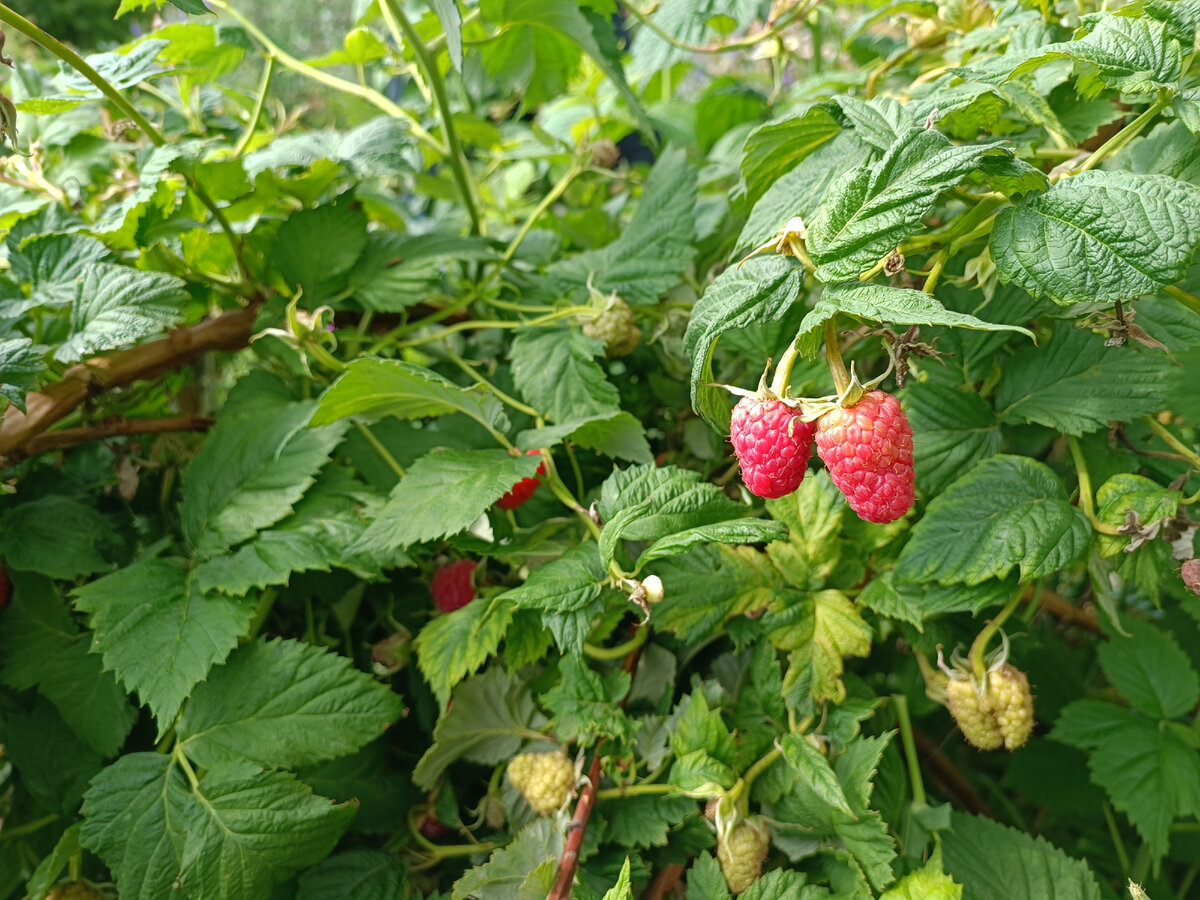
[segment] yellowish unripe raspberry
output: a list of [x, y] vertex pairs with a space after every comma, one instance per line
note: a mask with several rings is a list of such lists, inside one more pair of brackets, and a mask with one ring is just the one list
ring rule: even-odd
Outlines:
[[46, 894], [46, 900], [101, 900], [102, 895], [81, 882], [74, 882], [69, 884], [56, 887]]
[[988, 695], [992, 715], [1003, 738], [1005, 749], [1014, 750], [1024, 745], [1031, 734], [1034, 722], [1033, 701], [1028, 679], [1024, 672], [1009, 664], [1005, 664], [988, 673]]
[[760, 816], [752, 816], [741, 820], [731, 827], [726, 835], [718, 837], [717, 854], [728, 888], [732, 894], [737, 895], [748, 889], [758, 878], [770, 848], [770, 835], [766, 824]]
[[568, 756], [559, 750], [546, 752], [520, 754], [511, 760], [507, 768], [507, 775], [511, 783], [524, 797], [532, 809], [540, 815], [548, 815], [562, 807], [570, 795], [575, 783], [574, 767]]
[[630, 307], [621, 299], [614, 294], [608, 297], [604, 307], [597, 315], [585, 321], [582, 328], [584, 334], [589, 337], [603, 341], [605, 345], [607, 358], [615, 358], [630, 354], [639, 343], [641, 336]]

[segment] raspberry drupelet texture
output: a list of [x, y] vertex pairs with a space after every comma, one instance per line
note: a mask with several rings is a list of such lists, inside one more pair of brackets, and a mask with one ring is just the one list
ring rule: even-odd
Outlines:
[[732, 415], [730, 438], [741, 468], [743, 481], [752, 494], [765, 498], [779, 498], [795, 491], [803, 479], [811, 452], [815, 424], [801, 421], [800, 413], [777, 399], [745, 397], [735, 407]]
[[722, 839], [718, 838], [717, 855], [730, 892], [737, 895], [747, 890], [759, 877], [770, 847], [770, 835], [765, 822], [760, 816], [751, 816], [736, 823]]
[[1003, 747], [1011, 751], [1023, 746], [1031, 735], [1034, 723], [1033, 699], [1027, 676], [1013, 665], [1005, 664], [988, 672], [983, 690], [979, 691], [969, 677], [951, 677], [946, 687], [946, 700], [951, 713], [968, 743], [980, 749], [991, 750]]
[[817, 422], [816, 441], [817, 453], [824, 462], [834, 483], [846, 497], [849, 505], [863, 520], [876, 523], [887, 523], [903, 517], [914, 504], [913, 440], [911, 428], [895, 397], [880, 391], [870, 391], [854, 407], [834, 409], [822, 416]]
[[527, 753], [516, 756], [508, 763], [507, 774], [510, 781], [526, 800], [534, 811], [540, 815], [548, 815], [559, 809], [567, 800], [574, 786], [575, 778], [574, 768], [569, 757], [561, 751], [549, 751], [538, 753]]
[[477, 563], [471, 560], [460, 560], [442, 567], [434, 574], [430, 584], [430, 591], [438, 608], [445, 613], [453, 612], [469, 604], [475, 598], [475, 589], [472, 578]]
[[[540, 482], [536, 476], [522, 479], [518, 482], [495, 503], [499, 508], [511, 510], [520, 507], [530, 499], [536, 490]], [[545, 474], [545, 465], [543, 461], [538, 467], [536, 475], [540, 476]], [[541, 451], [534, 449], [526, 451], [526, 455], [536, 455]]]
[[640, 341], [641, 336], [631, 309], [623, 300], [614, 297], [602, 312], [596, 317], [585, 322], [581, 328], [586, 336], [604, 341], [608, 358], [622, 357], [632, 353]]

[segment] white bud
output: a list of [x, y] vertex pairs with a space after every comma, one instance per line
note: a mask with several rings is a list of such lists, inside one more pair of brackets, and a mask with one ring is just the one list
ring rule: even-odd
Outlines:
[[645, 599], [648, 604], [655, 604], [661, 601], [664, 595], [663, 586], [660, 578], [656, 575], [650, 575], [642, 581], [642, 585], [645, 591], [646, 595]]

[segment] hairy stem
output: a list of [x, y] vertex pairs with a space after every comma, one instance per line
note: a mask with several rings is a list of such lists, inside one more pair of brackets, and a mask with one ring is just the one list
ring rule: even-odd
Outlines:
[[974, 640], [969, 651], [969, 659], [975, 679], [982, 680], [986, 672], [985, 657], [987, 646], [992, 638], [1017, 608], [1021, 602], [1024, 595], [1024, 589], [1021, 589], [1005, 606], [998, 615], [991, 619]]

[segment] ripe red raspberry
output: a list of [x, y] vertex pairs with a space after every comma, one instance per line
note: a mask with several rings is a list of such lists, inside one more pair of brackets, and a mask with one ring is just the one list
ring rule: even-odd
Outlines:
[[732, 413], [730, 438], [741, 468], [744, 483], [753, 494], [766, 498], [779, 498], [795, 491], [803, 479], [811, 451], [815, 424], [801, 421], [799, 412], [775, 398], [743, 397], [736, 405]]
[[437, 607], [444, 613], [452, 612], [465, 606], [475, 598], [475, 589], [472, 578], [477, 563], [471, 560], [460, 560], [441, 567], [434, 575], [430, 584], [430, 589]]
[[816, 445], [818, 454], [825, 464], [834, 483], [846, 497], [850, 507], [865, 521], [886, 524], [905, 515], [914, 504], [913, 442], [911, 429], [897, 399], [881, 391], [870, 391], [854, 407], [834, 409], [822, 416], [817, 422]]
[[[520, 507], [531, 498], [540, 483], [537, 477], [528, 477], [520, 480], [496, 502], [497, 506], [503, 509], [511, 510]], [[545, 474], [545, 465], [544, 460], [538, 467], [536, 475], [540, 476]], [[536, 449], [527, 450], [525, 455], [535, 455], [541, 452]]]
[[1191, 559], [1183, 562], [1181, 568], [1181, 577], [1186, 588], [1194, 594], [1200, 595], [1200, 559]]

